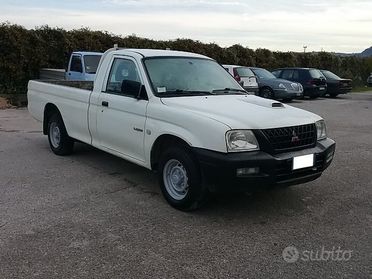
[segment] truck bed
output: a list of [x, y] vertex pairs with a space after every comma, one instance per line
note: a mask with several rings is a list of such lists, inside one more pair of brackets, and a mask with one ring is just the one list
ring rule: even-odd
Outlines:
[[45, 83], [70, 87], [86, 90], [92, 91], [94, 82], [92, 81], [75, 81], [59, 80], [41, 79], [39, 80], [37, 80], [37, 81]]

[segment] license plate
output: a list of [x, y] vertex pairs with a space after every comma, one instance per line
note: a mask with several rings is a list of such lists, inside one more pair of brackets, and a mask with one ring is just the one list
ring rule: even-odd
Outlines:
[[306, 155], [295, 157], [293, 159], [293, 168], [291, 169], [295, 170], [304, 168], [311, 167], [314, 165], [314, 154], [308, 154], [310, 155]]
[[321, 87], [318, 89], [322, 90], [325, 90], [325, 87]]

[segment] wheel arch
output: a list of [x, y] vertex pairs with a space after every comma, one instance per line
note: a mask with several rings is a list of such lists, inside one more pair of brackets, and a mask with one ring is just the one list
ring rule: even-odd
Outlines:
[[55, 113], [58, 113], [60, 116], [61, 114], [59, 110], [55, 104], [51, 103], [47, 103], [45, 106], [44, 110], [43, 123], [43, 134], [46, 135], [47, 135], [48, 125], [49, 118]]
[[260, 93], [264, 90], [267, 89], [274, 93], [273, 89], [268, 85], [265, 85], [263, 86], [259, 89]]
[[162, 152], [167, 146], [176, 145], [181, 146], [185, 148], [190, 149], [191, 145], [188, 142], [181, 138], [177, 136], [170, 134], [163, 134], [159, 136], [158, 136], [154, 142], [151, 149], [150, 156], [150, 161], [151, 169], [156, 170], [158, 165], [159, 159]]

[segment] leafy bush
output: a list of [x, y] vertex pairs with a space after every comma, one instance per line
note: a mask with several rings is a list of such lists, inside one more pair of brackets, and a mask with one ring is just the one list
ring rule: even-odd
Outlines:
[[38, 78], [40, 68], [65, 68], [72, 51], [99, 51], [103, 52], [117, 43], [120, 47], [135, 48], [169, 49], [188, 51], [203, 54], [213, 58], [223, 64], [233, 64], [263, 67], [272, 70], [279, 67], [299, 66], [304, 67], [312, 67], [328, 69], [344, 77], [352, 78], [357, 86], [363, 84], [372, 69], [372, 58], [342, 57], [326, 52], [313, 53], [273, 52], [267, 49], [261, 49], [253, 50], [237, 44], [226, 48], [221, 47], [213, 43], [207, 44], [189, 39], [179, 39], [167, 41], [157, 41], [138, 37], [134, 35], [123, 37], [106, 32], [98, 31], [93, 31], [87, 28], [68, 31], [60, 28], [52, 28], [48, 26], [43, 26], [30, 30], [18, 25], [6, 23], [0, 23], [0, 94], [26, 94], [28, 80]]

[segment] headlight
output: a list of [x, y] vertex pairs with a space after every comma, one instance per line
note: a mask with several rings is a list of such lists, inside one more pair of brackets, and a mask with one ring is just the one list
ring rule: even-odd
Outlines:
[[303, 88], [302, 84], [298, 83], [299, 87], [301, 92], [303, 92]]
[[257, 141], [256, 138], [251, 130], [231, 130], [226, 133], [226, 137], [227, 151], [230, 152], [235, 152], [248, 151], [259, 150], [259, 146]]
[[282, 83], [281, 83], [277, 86], [282, 89], [286, 89], [285, 85]]
[[316, 124], [317, 132], [317, 139], [320, 140], [325, 139], [327, 137], [326, 130], [326, 126], [324, 120], [320, 120], [315, 123]]

